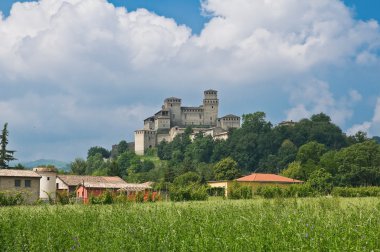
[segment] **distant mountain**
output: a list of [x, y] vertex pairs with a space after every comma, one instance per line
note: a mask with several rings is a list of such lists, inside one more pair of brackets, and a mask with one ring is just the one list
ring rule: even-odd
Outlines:
[[21, 163], [23, 166], [30, 169], [35, 167], [48, 165], [52, 165], [59, 169], [63, 170], [68, 171], [70, 170], [69, 163], [68, 163], [61, 161], [45, 159], [42, 159], [34, 161], [26, 162]]

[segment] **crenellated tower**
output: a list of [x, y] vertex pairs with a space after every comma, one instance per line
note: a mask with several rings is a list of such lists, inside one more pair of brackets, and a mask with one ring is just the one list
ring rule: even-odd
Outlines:
[[203, 121], [204, 125], [215, 126], [217, 125], [219, 101], [217, 97], [217, 91], [211, 89], [204, 91], [203, 107], [204, 111], [204, 119]]

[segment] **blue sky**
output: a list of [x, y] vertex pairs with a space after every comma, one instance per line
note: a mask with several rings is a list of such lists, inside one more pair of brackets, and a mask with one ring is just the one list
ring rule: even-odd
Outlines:
[[[210, 19], [201, 13], [201, 0], [185, 0], [181, 1], [175, 0], [113, 0], [108, 2], [110, 2], [117, 6], [123, 6], [127, 8], [131, 11], [135, 10], [138, 8], [145, 8], [158, 14], [175, 19], [177, 23], [186, 25], [192, 28], [193, 32], [198, 33], [202, 30], [204, 23]], [[365, 20], [372, 19], [380, 20], [380, 1], [374, 0], [344, 0], [345, 4], [349, 7], [353, 9], [356, 18]], [[12, 4], [18, 1], [10, 0], [2, 0], [0, 3], [0, 10], [6, 15], [8, 15]], [[23, 0], [17, 2], [28, 2]]]
[[314, 113], [325, 112], [349, 135], [361, 129], [371, 135], [380, 135], [380, 0], [322, 0], [318, 1], [300, 0], [285, 0], [275, 3], [262, 0], [212, 0], [201, 2], [197, 0], [176, 1], [168, 0], [42, 0], [38, 3], [16, 3], [10, 15], [10, 8], [15, 1], [1, 0], [0, 6], [3, 15], [0, 26], [0, 123], [9, 122], [10, 147], [17, 150], [17, 157], [22, 161], [49, 158], [68, 161], [85, 156], [89, 147], [99, 145], [107, 148], [123, 139], [133, 142], [133, 131], [142, 127], [142, 120], [159, 109], [165, 97], [172, 96], [182, 97], [184, 105], [200, 105], [202, 98], [202, 91], [211, 88], [219, 90], [220, 104], [220, 116], [231, 113], [239, 115], [263, 110], [274, 124], [284, 120], [298, 120]]

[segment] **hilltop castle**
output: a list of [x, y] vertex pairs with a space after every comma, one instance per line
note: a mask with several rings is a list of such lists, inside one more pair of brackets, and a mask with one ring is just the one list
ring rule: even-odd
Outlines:
[[204, 95], [203, 104], [197, 107], [185, 107], [181, 106], [181, 99], [174, 97], [166, 98], [161, 110], [154, 115], [144, 120], [144, 129], [135, 131], [135, 152], [139, 155], [143, 155], [146, 149], [154, 147], [162, 141], [171, 142], [177, 134], [181, 134], [185, 131], [186, 127], [191, 126], [194, 132], [193, 136], [197, 133], [201, 132], [205, 135], [210, 135], [215, 139], [226, 139], [229, 128], [240, 128], [240, 117], [231, 114], [220, 118], [218, 118], [218, 113], [219, 101], [216, 90], [205, 90]]

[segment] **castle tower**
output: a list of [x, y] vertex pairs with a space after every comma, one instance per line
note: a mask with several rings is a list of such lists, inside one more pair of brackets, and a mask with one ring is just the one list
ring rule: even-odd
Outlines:
[[163, 107], [169, 111], [170, 119], [170, 127], [177, 126], [181, 125], [181, 99], [174, 97], [169, 97], [171, 98], [166, 98], [164, 101], [164, 105]]
[[48, 200], [49, 198], [54, 199], [56, 198], [56, 183], [57, 169], [53, 167], [37, 167], [32, 170], [41, 176], [40, 183], [40, 199], [44, 200]]
[[204, 108], [204, 125], [215, 126], [217, 125], [218, 111], [219, 99], [218, 101], [217, 95], [217, 91], [211, 89], [204, 91], [203, 110]]

